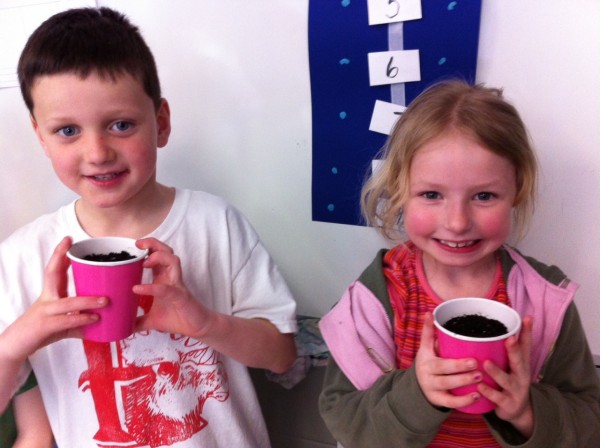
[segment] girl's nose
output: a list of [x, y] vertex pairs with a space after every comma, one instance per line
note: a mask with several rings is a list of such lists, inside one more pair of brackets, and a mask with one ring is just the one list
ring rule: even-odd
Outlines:
[[455, 203], [448, 203], [446, 209], [446, 220], [445, 227], [449, 230], [457, 234], [463, 233], [471, 228], [471, 219], [468, 206], [460, 201]]

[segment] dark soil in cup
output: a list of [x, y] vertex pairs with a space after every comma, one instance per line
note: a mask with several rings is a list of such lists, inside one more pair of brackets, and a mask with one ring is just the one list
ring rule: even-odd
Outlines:
[[488, 318], [479, 314], [469, 314], [455, 317], [446, 322], [443, 327], [450, 331], [464, 336], [482, 338], [496, 337], [506, 334], [508, 331], [505, 325], [501, 322], [495, 319]]
[[111, 252], [107, 254], [98, 254], [94, 253], [84, 256], [83, 259], [88, 261], [103, 262], [112, 262], [123, 261], [128, 260], [136, 258], [127, 251], [122, 251], [120, 252]]

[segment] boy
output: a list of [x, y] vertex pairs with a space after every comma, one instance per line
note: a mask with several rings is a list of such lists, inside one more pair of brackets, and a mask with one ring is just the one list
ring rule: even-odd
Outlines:
[[[128, 446], [153, 446], [262, 447], [270, 445], [246, 366], [264, 368], [283, 373], [294, 361], [295, 304], [282, 277], [250, 225], [236, 210], [210, 194], [170, 188], [156, 181], [157, 148], [166, 146], [170, 132], [170, 109], [161, 95], [154, 59], [138, 30], [122, 15], [107, 8], [71, 10], [54, 15], [32, 34], [21, 56], [18, 69], [21, 89], [34, 129], [60, 180], [80, 197], [75, 202], [20, 229], [0, 245], [0, 331], [5, 330], [0, 337], [0, 410], [33, 367], [59, 447]], [[139, 246], [151, 251], [145, 265], [153, 276], [134, 288], [143, 311], [134, 335], [115, 343], [96, 343], [78, 339], [80, 327], [98, 318], [94, 313], [79, 313], [107, 306], [107, 298], [91, 297], [63, 300], [73, 294], [65, 255], [73, 240], [109, 235], [136, 238]]]

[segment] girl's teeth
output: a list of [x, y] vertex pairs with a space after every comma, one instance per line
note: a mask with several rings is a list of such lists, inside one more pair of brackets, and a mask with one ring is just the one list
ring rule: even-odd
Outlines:
[[453, 248], [461, 248], [470, 246], [474, 244], [475, 243], [474, 241], [462, 242], [456, 243], [458, 242], [453, 242], [441, 240], [442, 244], [446, 245]]

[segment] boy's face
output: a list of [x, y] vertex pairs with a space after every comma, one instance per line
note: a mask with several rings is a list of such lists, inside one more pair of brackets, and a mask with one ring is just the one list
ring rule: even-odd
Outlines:
[[157, 148], [166, 145], [170, 131], [170, 112], [165, 101], [157, 112], [151, 99], [144, 91], [139, 81], [127, 74], [121, 75], [115, 80], [101, 77], [92, 72], [85, 80], [72, 72], [39, 77], [32, 88], [33, 108], [32, 123], [43, 148], [60, 180], [69, 188], [78, 194], [86, 206], [101, 208], [118, 207], [142, 207], [152, 198], [155, 187]]

